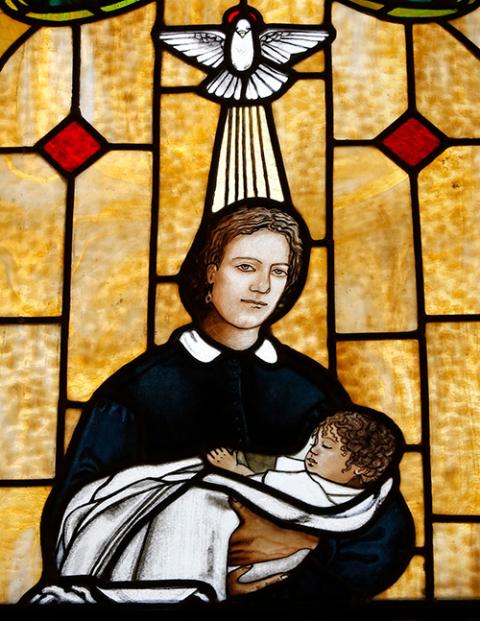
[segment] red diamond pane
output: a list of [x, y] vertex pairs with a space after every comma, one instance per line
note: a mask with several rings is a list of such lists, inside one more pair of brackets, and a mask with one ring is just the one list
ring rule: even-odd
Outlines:
[[439, 138], [434, 134], [418, 120], [414, 118], [410, 118], [398, 127], [389, 135], [383, 140], [383, 144], [408, 165], [414, 166], [420, 162], [429, 155], [439, 146], [440, 142]]
[[43, 149], [67, 172], [72, 172], [82, 165], [96, 153], [100, 150], [101, 146], [95, 138], [78, 122], [72, 121], [47, 142], [43, 145]]

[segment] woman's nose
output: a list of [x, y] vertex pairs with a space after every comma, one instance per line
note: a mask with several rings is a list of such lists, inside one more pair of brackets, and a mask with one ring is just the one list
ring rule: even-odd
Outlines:
[[250, 285], [250, 290], [253, 292], [263, 293], [264, 294], [269, 292], [271, 287], [269, 274], [261, 272], [260, 270], [256, 272], [256, 277]]

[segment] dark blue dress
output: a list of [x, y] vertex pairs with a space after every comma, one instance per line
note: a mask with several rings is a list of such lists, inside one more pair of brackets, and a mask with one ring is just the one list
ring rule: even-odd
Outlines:
[[[199, 360], [179, 341], [185, 332], [184, 328], [175, 332], [167, 343], [141, 356], [109, 378], [93, 397], [77, 429], [68, 454], [64, 472], [47, 502], [42, 521], [42, 535], [45, 580], [55, 579], [54, 551], [61, 516], [68, 501], [76, 491], [90, 481], [134, 465], [163, 462], [203, 454], [210, 449], [223, 446], [258, 454], [281, 455], [296, 453], [305, 445], [316, 424], [339, 406], [349, 402], [348, 395], [338, 381], [318, 363], [269, 337], [276, 360], [261, 358], [258, 349], [263, 337], [250, 349], [240, 352], [214, 345], [220, 353], [207, 362]], [[407, 565], [412, 553], [414, 533], [411, 517], [399, 492], [395, 491], [385, 503], [381, 512], [364, 530], [344, 536], [329, 535], [285, 581], [242, 598], [242, 603], [279, 600], [309, 601], [326, 598], [348, 600], [375, 594], [394, 582]]]

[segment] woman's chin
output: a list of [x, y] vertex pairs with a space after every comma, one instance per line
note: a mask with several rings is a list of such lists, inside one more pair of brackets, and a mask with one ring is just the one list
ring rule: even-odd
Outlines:
[[242, 316], [236, 317], [234, 321], [230, 322], [235, 328], [242, 330], [250, 330], [259, 329], [265, 322], [269, 318], [270, 313], [267, 315], [262, 314], [254, 315]]

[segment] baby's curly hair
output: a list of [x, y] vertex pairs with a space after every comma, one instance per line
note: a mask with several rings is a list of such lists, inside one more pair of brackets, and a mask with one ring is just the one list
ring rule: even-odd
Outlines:
[[390, 464], [394, 455], [398, 448], [396, 436], [379, 417], [365, 412], [344, 410], [327, 417], [318, 427], [317, 432], [322, 435], [331, 434], [341, 443], [343, 454], [350, 453], [350, 456], [346, 463], [346, 469], [353, 465], [358, 468], [357, 478], [361, 486], [378, 480]]

